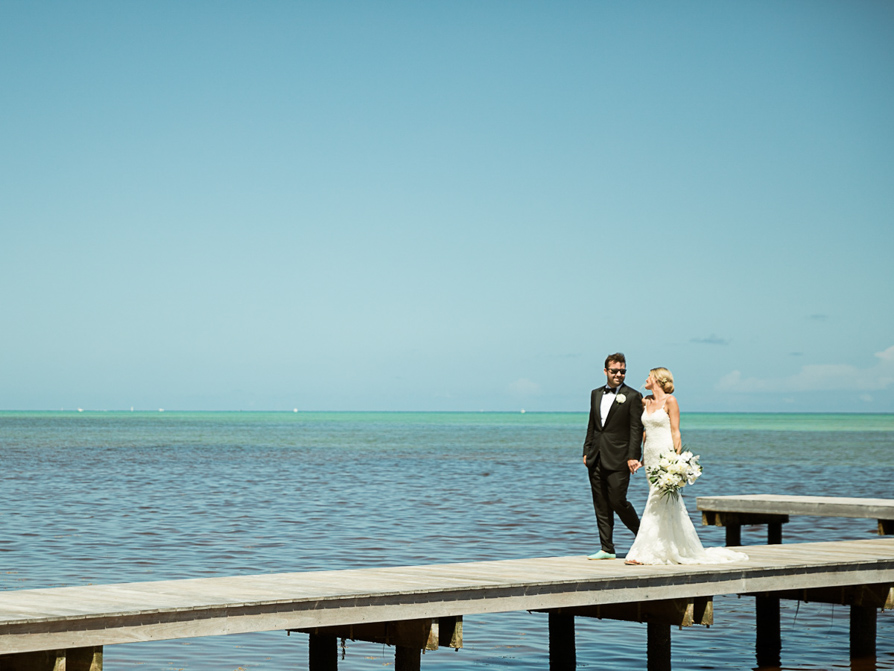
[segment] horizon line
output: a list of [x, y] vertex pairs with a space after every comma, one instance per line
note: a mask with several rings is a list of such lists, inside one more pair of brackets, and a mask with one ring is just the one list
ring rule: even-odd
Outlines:
[[[589, 410], [529, 410], [523, 409], [509, 410], [346, 410], [294, 409], [290, 410], [274, 409], [214, 409], [169, 409], [165, 408], [151, 409], [105, 409], [73, 408], [45, 409], [0, 409], [0, 413], [71, 413], [75, 414], [92, 413], [119, 413], [123, 414], [138, 413], [144, 414], [187, 413], [272, 413], [295, 414], [330, 413], [382, 414], [386, 413], [401, 414], [578, 414], [587, 414]], [[810, 414], [823, 415], [894, 415], [894, 411], [825, 411], [815, 410], [793, 411], [764, 411], [756, 410], [742, 411], [720, 410], [681, 410], [681, 414], [725, 414], [798, 415]]]

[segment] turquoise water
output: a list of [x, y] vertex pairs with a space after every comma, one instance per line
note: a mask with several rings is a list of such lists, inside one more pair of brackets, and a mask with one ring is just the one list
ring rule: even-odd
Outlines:
[[[580, 413], [351, 413], [1, 412], [0, 417], [0, 521], [0, 590], [67, 585], [589, 553], [597, 547], [595, 524], [580, 453], [588, 417]], [[894, 415], [684, 414], [682, 423], [685, 444], [702, 456], [705, 474], [686, 496], [695, 522], [693, 496], [744, 493], [818, 494], [890, 498], [894, 476]], [[276, 633], [108, 646], [105, 662], [110, 671], [136, 666], [201, 670], [306, 668], [306, 637]], [[423, 667], [547, 668], [546, 621], [541, 614], [511, 613], [466, 619], [466, 648], [426, 654]], [[674, 631], [674, 668], [746, 669], [754, 666], [753, 600], [732, 596], [715, 600], [715, 627]], [[848, 668], [847, 609], [817, 604], [783, 604], [783, 668], [800, 669]], [[604, 621], [578, 621], [578, 661], [583, 668], [645, 668], [645, 625]], [[873, 521], [795, 517], [784, 529], [785, 542], [869, 538], [875, 533]], [[348, 642], [343, 668], [373, 669], [392, 664], [392, 652], [380, 646]], [[879, 669], [894, 669], [894, 614], [879, 616]], [[644, 478], [636, 477], [629, 498], [641, 509], [648, 489]], [[705, 545], [723, 545], [723, 529], [698, 527]], [[744, 529], [744, 543], [765, 542], [764, 529]], [[626, 549], [633, 538], [620, 528], [615, 541]]]
[[[47, 418], [78, 417], [92, 419], [113, 417], [120, 420], [154, 418], [158, 422], [180, 422], [184, 419], [218, 425], [243, 425], [290, 421], [305, 423], [327, 422], [344, 423], [432, 424], [481, 425], [516, 425], [580, 426], [581, 421], [586, 421], [587, 413], [573, 412], [527, 412], [293, 412], [175, 412], [37, 411], [0, 411], [0, 419]], [[683, 426], [689, 429], [812, 431], [894, 431], [894, 414], [822, 413], [683, 413]]]

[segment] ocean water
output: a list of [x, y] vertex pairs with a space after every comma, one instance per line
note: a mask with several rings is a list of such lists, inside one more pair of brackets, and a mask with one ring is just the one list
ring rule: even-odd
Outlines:
[[[89, 584], [330, 569], [588, 554], [599, 547], [581, 449], [588, 417], [577, 413], [224, 413], [0, 412], [0, 590]], [[724, 529], [701, 526], [693, 498], [699, 495], [760, 493], [807, 494], [891, 498], [894, 478], [894, 415], [683, 414], [683, 442], [700, 456], [706, 474], [684, 494], [705, 545], [723, 545]], [[211, 671], [307, 668], [307, 636], [269, 633], [106, 646], [105, 669], [175, 669]], [[782, 602], [783, 669], [894, 669], [894, 612], [878, 615], [878, 659], [869, 666], [849, 661], [847, 607]], [[433, 651], [423, 657], [423, 668], [456, 669], [478, 668], [547, 669], [547, 616], [524, 612], [466, 617], [463, 649]], [[729, 596], [715, 599], [715, 625], [672, 631], [674, 669], [754, 669], [754, 599]], [[646, 628], [644, 624], [577, 619], [577, 665], [594, 669], [646, 668]], [[862, 539], [875, 536], [875, 521], [795, 517], [783, 530], [785, 542]], [[375, 670], [393, 665], [393, 648], [348, 640], [341, 668]], [[633, 478], [629, 497], [641, 511], [648, 489], [641, 472]], [[743, 528], [744, 544], [766, 542], [766, 527]], [[628, 547], [633, 537], [619, 523], [615, 535], [619, 550]]]

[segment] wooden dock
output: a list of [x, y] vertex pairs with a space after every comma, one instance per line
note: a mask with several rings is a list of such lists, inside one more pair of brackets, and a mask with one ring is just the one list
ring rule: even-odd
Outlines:
[[[296, 630], [311, 634], [311, 668], [335, 668], [335, 636], [391, 642], [408, 657], [400, 668], [418, 668], [419, 650], [445, 644], [460, 648], [462, 615], [528, 610], [550, 612], [551, 642], [570, 644], [573, 661], [573, 617], [580, 616], [650, 621], [650, 647], [653, 623], [658, 649], [666, 633], [667, 667], [650, 663], [650, 668], [669, 668], [670, 624], [711, 623], [711, 597], [723, 594], [774, 595], [785, 598], [844, 603], [861, 610], [863, 629], [871, 618], [873, 655], [876, 609], [891, 604], [894, 581], [894, 537], [856, 541], [744, 547], [748, 562], [705, 566], [627, 566], [621, 561], [587, 561], [585, 557], [560, 557], [450, 564], [210, 578], [0, 592], [0, 671], [57, 669], [59, 656], [71, 656], [67, 668], [100, 669], [102, 646], [143, 641], [278, 630]], [[566, 652], [557, 651], [553, 668], [570, 668]], [[446, 641], [438, 625], [451, 627]], [[654, 652], [656, 661], [665, 653]]]
[[857, 498], [760, 494], [756, 495], [745, 495], [697, 497], [697, 509], [702, 512], [703, 524], [726, 527], [726, 545], [741, 545], [741, 526], [768, 524], [768, 543], [781, 543], [783, 525], [794, 515], [877, 519], [879, 535], [894, 535], [894, 499]]

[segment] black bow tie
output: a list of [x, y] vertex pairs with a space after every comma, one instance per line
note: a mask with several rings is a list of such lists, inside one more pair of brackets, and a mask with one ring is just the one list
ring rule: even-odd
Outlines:
[[605, 393], [610, 393], [615, 394], [617, 393], [617, 389], [609, 388], [611, 387], [606, 387], [605, 389]]

